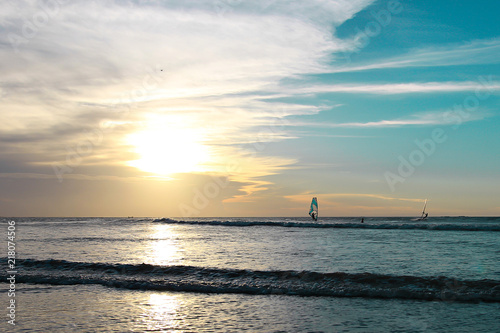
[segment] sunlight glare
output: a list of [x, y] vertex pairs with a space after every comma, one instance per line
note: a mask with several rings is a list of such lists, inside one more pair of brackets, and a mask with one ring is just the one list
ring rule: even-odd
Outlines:
[[176, 331], [182, 323], [182, 318], [178, 313], [181, 302], [178, 295], [174, 295], [159, 293], [154, 293], [149, 296], [149, 300], [144, 307], [144, 312], [141, 317], [143, 322], [147, 328], [147, 331], [161, 331], [168, 330], [170, 333], [172, 329]]
[[149, 172], [159, 176], [166, 176], [177, 173], [200, 172], [204, 171], [204, 163], [207, 163], [210, 157], [208, 146], [203, 144], [203, 137], [196, 129], [179, 126], [161, 126], [157, 124], [148, 127], [145, 131], [130, 134], [127, 139], [128, 143], [134, 146], [134, 151], [140, 156], [138, 160], [129, 161], [128, 165], [135, 167], [143, 171]]
[[178, 237], [171, 226], [165, 225], [155, 225], [150, 236], [152, 248], [150, 254], [152, 263], [156, 265], [178, 265], [182, 263], [182, 251], [179, 247], [176, 238]]

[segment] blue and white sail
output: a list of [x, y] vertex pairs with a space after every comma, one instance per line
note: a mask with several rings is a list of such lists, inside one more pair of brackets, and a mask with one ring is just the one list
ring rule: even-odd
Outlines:
[[317, 198], [315, 197], [313, 197], [310, 207], [309, 214], [313, 220], [317, 221], [318, 215], [318, 205]]

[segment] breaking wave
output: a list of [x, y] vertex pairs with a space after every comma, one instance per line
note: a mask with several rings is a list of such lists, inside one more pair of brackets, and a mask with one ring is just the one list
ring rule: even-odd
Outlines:
[[327, 223], [296, 222], [292, 221], [250, 221], [246, 220], [236, 221], [210, 220], [177, 220], [168, 218], [154, 219], [153, 222], [169, 224], [211, 225], [218, 226], [243, 227], [256, 226], [286, 227], [291, 228], [345, 228], [368, 229], [398, 229], [429, 230], [452, 231], [500, 231], [500, 224], [465, 223], [461, 224], [455, 223], [432, 223], [428, 222], [418, 223], [411, 223], [407, 222], [397, 223], [387, 223], [381, 222], [369, 223], [349, 222]]
[[[311, 271], [266, 271], [184, 266], [163, 266], [147, 264], [121, 264], [76, 262], [61, 260], [18, 259], [16, 263], [17, 268], [16, 283], [25, 283], [61, 285], [96, 284], [117, 288], [212, 293], [273, 294], [307, 296], [336, 297], [394, 298], [405, 299], [471, 302], [500, 302], [500, 280], [458, 280], [442, 276], [430, 277], [400, 276], [365, 273], [322, 273]], [[7, 276], [4, 271], [1, 281], [6, 281]]]

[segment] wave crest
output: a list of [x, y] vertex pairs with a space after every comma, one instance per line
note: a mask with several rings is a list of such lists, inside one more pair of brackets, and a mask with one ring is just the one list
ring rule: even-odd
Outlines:
[[322, 273], [311, 271], [265, 271], [186, 266], [163, 266], [147, 264], [121, 264], [76, 262], [50, 259], [49, 260], [23, 259], [17, 263], [19, 272], [15, 279], [19, 283], [52, 284], [57, 285], [80, 284], [98, 284], [106, 286], [131, 289], [160, 290], [212, 293], [277, 294], [306, 296], [341, 297], [391, 298], [472, 302], [500, 302], [500, 282], [495, 280], [458, 280], [442, 276], [432, 277], [398, 276], [367, 273], [346, 273], [342, 272]]
[[244, 221], [246, 220], [236, 221], [208, 220], [176, 220], [168, 218], [154, 219], [153, 222], [169, 224], [211, 225], [237, 227], [263, 226], [297, 228], [342, 228], [365, 229], [400, 229], [454, 231], [500, 231], [500, 225], [496, 224], [467, 224], [445, 223], [432, 223], [428, 222], [422, 223], [410, 223], [406, 222], [400, 223], [354, 223], [350, 222], [328, 223], [293, 222], [265, 221]]

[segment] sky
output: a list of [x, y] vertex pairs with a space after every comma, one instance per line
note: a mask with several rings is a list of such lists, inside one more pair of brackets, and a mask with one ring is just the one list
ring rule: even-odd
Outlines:
[[436, 1], [313, 0], [305, 1], [260, 0], [118, 1], [10, 1], [3, 1], [0, 16], [0, 216], [140, 216], [165, 217], [306, 216], [312, 196], [317, 196], [320, 216], [419, 216], [426, 198], [429, 216], [457, 215], [500, 216], [500, 47], [499, 2], [490, 0]]

